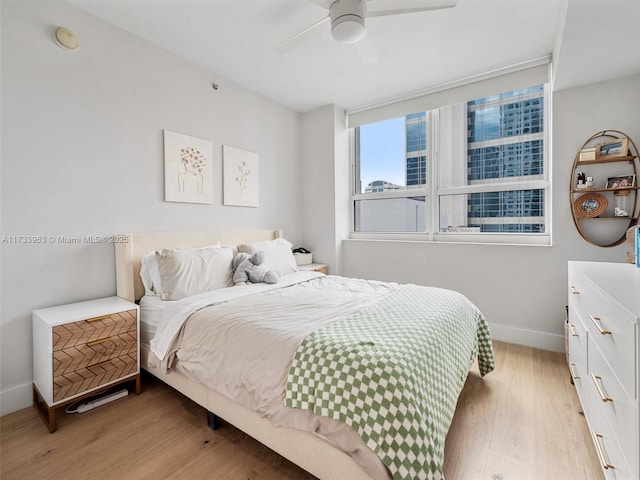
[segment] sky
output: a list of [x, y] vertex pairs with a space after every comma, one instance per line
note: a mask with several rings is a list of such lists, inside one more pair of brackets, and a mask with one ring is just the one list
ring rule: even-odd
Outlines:
[[405, 134], [405, 116], [384, 121], [360, 126], [360, 164], [362, 188], [363, 192], [367, 184], [375, 180], [384, 180], [399, 185], [405, 186]]

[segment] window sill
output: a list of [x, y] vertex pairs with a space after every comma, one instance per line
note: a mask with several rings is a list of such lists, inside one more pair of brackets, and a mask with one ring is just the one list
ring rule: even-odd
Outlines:
[[551, 236], [547, 234], [471, 234], [449, 233], [428, 234], [422, 233], [374, 233], [352, 232], [348, 240], [400, 242], [414, 242], [428, 244], [453, 244], [476, 245], [519, 246], [552, 246]]

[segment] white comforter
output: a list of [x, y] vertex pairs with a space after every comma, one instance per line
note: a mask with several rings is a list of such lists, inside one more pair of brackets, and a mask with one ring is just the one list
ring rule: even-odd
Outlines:
[[153, 352], [165, 368], [173, 368], [267, 418], [276, 426], [285, 426], [319, 433], [330, 439], [354, 457], [373, 478], [388, 478], [387, 470], [378, 459], [346, 425], [323, 417], [315, 417], [309, 412], [283, 407], [286, 378], [295, 350], [306, 335], [312, 331], [378, 301], [396, 288], [397, 284], [352, 279], [309, 272], [297, 272], [284, 277], [275, 285], [260, 284], [240, 286], [209, 292], [178, 301], [164, 313], [151, 344]]

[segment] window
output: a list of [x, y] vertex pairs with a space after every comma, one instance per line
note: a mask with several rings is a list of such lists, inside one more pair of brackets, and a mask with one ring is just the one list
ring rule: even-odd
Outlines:
[[402, 234], [428, 240], [527, 243], [548, 243], [549, 235], [548, 214], [549, 192], [545, 118], [548, 110], [545, 84], [471, 101], [359, 126], [354, 131], [355, 146], [353, 212], [354, 234]]

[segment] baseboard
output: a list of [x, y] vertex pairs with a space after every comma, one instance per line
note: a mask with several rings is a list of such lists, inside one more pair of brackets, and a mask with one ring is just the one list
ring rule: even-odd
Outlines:
[[31, 406], [33, 402], [33, 396], [32, 383], [28, 383], [6, 390], [0, 392], [0, 416], [15, 412], [24, 408]]
[[492, 324], [490, 322], [489, 326], [491, 333], [493, 339], [502, 342], [526, 346], [538, 349], [556, 352], [565, 353], [564, 335], [560, 335], [508, 326]]

